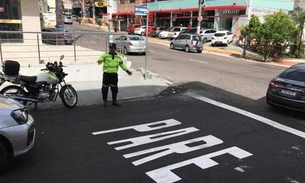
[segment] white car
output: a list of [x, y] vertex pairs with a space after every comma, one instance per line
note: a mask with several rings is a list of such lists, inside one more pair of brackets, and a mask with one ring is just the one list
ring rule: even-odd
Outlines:
[[26, 153], [31, 150], [34, 144], [36, 130], [35, 132], [34, 120], [25, 107], [25, 106], [14, 100], [4, 96], [0, 94], [0, 172], [1, 174], [9, 163], [11, 157], [15, 157]]
[[233, 33], [229, 31], [225, 30], [226, 31], [217, 31], [212, 38], [212, 42], [211, 44], [212, 46], [217, 45], [223, 45], [228, 46], [229, 43], [233, 42], [234, 38]]
[[173, 39], [177, 37], [180, 33], [182, 31], [187, 29], [187, 27], [174, 27], [168, 34], [168, 38], [172, 40]]
[[167, 39], [168, 37], [169, 32], [174, 28], [172, 27], [170, 27], [162, 31], [158, 34], [158, 38], [163, 39]]
[[216, 32], [216, 30], [212, 29], [201, 29], [200, 31], [200, 35], [204, 43], [212, 40], [212, 38]]
[[139, 27], [134, 29], [134, 34], [139, 35], [144, 35], [144, 31], [146, 30], [146, 26], [141, 26]]

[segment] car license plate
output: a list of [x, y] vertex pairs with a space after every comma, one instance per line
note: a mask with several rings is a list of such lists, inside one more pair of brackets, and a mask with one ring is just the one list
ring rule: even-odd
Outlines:
[[296, 94], [296, 92], [285, 90], [281, 90], [281, 93], [292, 96], [295, 96]]

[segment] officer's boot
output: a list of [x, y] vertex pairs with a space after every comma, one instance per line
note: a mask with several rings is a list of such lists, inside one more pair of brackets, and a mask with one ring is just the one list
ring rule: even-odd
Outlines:
[[107, 103], [108, 91], [108, 87], [103, 86], [102, 89], [103, 104], [103, 107], [107, 107]]
[[111, 87], [112, 93], [112, 105], [116, 106], [120, 106], [122, 105], [117, 102], [117, 95], [118, 91], [117, 87]]

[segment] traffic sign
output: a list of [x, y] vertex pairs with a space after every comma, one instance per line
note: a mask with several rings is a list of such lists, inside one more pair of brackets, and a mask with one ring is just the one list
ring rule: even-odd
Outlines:
[[200, 21], [204, 20], [203, 19], [202, 16], [198, 16], [197, 20]]

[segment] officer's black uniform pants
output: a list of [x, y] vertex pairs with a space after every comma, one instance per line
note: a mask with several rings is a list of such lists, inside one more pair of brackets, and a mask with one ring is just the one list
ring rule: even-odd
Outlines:
[[107, 101], [108, 93], [108, 89], [110, 86], [112, 93], [112, 100], [113, 102], [117, 100], [118, 86], [117, 87], [118, 81], [118, 74], [116, 73], [103, 73], [103, 79], [102, 92], [103, 100], [106, 101]]

